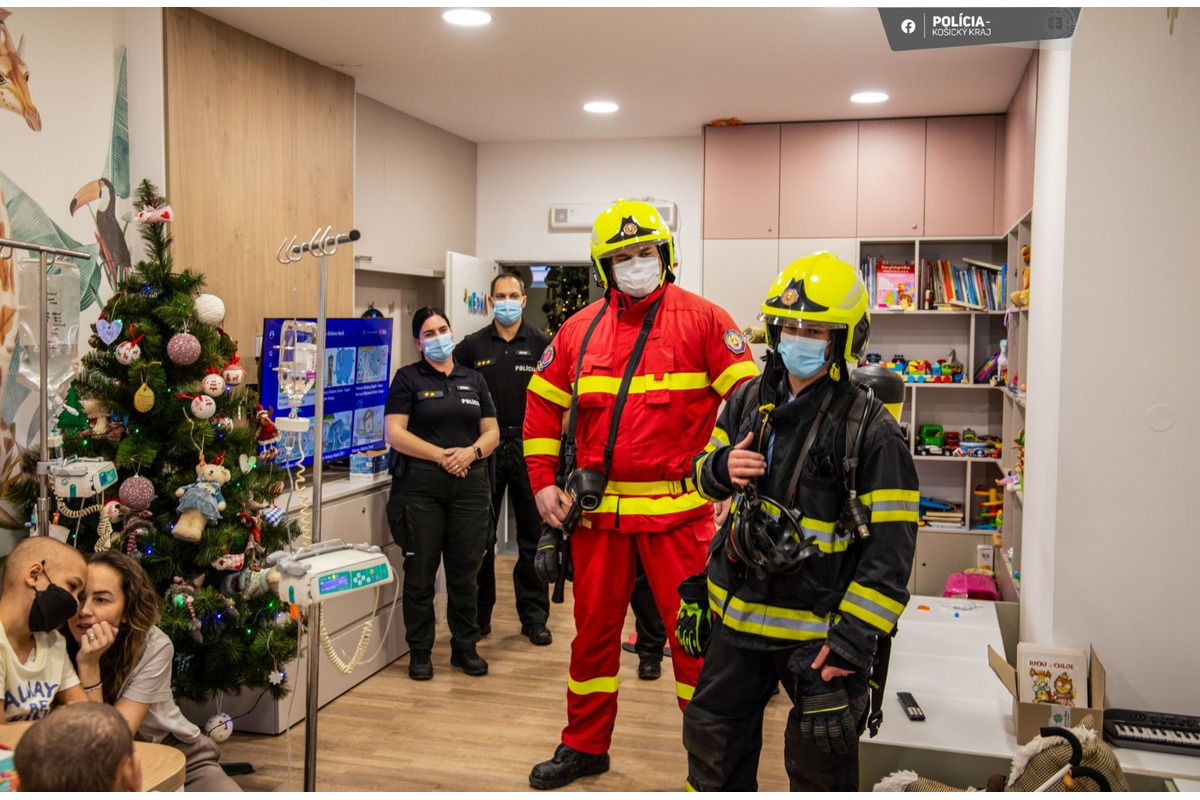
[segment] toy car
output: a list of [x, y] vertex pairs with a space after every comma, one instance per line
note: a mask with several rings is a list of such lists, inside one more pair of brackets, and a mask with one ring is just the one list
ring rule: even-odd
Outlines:
[[949, 431], [944, 433], [944, 446], [947, 448], [952, 450], [958, 447], [960, 442], [960, 433], [956, 431]]
[[920, 444], [928, 446], [941, 446], [944, 440], [943, 429], [941, 425], [933, 424], [925, 424], [920, 426], [919, 433], [919, 438]]

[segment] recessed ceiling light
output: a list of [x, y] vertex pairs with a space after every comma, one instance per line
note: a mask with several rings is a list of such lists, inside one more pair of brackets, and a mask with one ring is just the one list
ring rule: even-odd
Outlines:
[[492, 18], [489, 13], [481, 10], [471, 9], [452, 9], [443, 13], [443, 19], [447, 22], [455, 25], [466, 26], [480, 26], [489, 24]]
[[888, 96], [885, 92], [872, 91], [854, 93], [850, 98], [852, 102], [861, 103], [880, 103], [888, 100]]
[[584, 110], [593, 113], [603, 114], [616, 112], [619, 107], [616, 103], [605, 101], [594, 101], [583, 104]]

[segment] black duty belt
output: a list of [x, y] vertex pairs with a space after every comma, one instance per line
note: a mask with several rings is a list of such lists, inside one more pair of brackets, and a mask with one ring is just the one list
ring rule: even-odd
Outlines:
[[514, 426], [500, 426], [499, 430], [501, 438], [523, 438], [523, 426], [518, 425]]

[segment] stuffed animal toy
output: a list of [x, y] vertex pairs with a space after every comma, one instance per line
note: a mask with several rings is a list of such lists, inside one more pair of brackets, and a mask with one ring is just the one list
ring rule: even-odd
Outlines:
[[[1129, 786], [1117, 758], [1095, 729], [1092, 717], [1088, 714], [1078, 726], [1069, 729], [1048, 727], [1041, 729], [1041, 734], [1020, 748], [1013, 760], [1009, 776], [995, 772], [987, 781], [986, 790], [1018, 792], [1049, 791], [1130, 791]], [[920, 777], [913, 771], [899, 771], [887, 776], [873, 787], [873, 791], [969, 791], [950, 786], [928, 778]]]
[[227, 506], [220, 487], [231, 479], [231, 473], [222, 465], [224, 453], [210, 463], [206, 463], [202, 451], [196, 468], [197, 482], [176, 489], [176, 496], [181, 498], [178, 507], [180, 518], [172, 529], [172, 534], [183, 541], [198, 542], [208, 522], [217, 522]]
[[1029, 304], [1030, 290], [1030, 249], [1028, 245], [1021, 247], [1021, 255], [1024, 266], [1022, 270], [1022, 289], [1011, 293], [1010, 298], [1014, 305], [1018, 307], [1024, 307]]

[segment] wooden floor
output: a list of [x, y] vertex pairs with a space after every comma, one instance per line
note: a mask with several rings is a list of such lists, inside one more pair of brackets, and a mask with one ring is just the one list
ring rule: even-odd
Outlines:
[[[489, 675], [472, 678], [449, 666], [449, 636], [444, 624], [439, 625], [433, 656], [435, 675], [431, 681], [415, 682], [407, 678], [407, 655], [320, 710], [316, 788], [321, 791], [533, 791], [526, 783], [531, 766], [552, 756], [566, 719], [566, 678], [573, 627], [570, 590], [563, 605], [552, 607], [549, 625], [555, 637], [551, 646], [534, 647], [521, 634], [514, 607], [511, 580], [512, 556], [496, 557], [498, 598], [491, 636], [479, 643], [479, 651], [490, 663]], [[664, 661], [664, 676], [656, 681], [637, 680], [637, 655], [622, 653], [620, 699], [608, 774], [581, 779], [565, 788], [572, 791], [682, 791], [686, 774], [686, 755], [681, 743], [681, 716], [676, 703], [669, 659]], [[234, 778], [247, 791], [297, 791], [303, 789], [304, 723], [278, 736], [235, 733], [222, 747], [224, 762], [250, 761], [257, 772]], [[759, 789], [784, 791], [788, 789], [783, 763], [783, 730], [789, 703], [781, 693], [767, 707]], [[626, 622], [626, 637], [633, 631], [632, 613]]]

